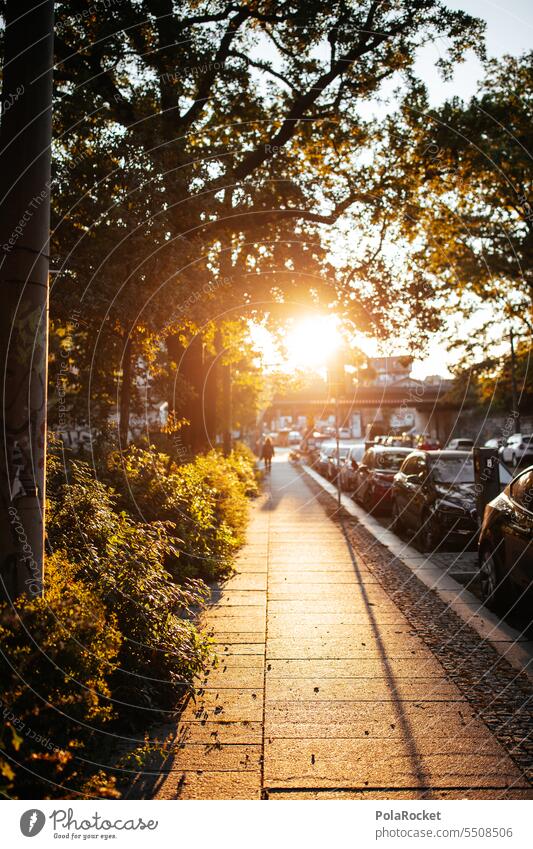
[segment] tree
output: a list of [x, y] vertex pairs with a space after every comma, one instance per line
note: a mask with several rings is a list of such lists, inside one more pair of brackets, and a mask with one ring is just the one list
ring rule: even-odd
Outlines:
[[[530, 121], [533, 85], [533, 51], [520, 56], [487, 61], [479, 93], [467, 103], [455, 97], [437, 109], [429, 109], [424, 87], [414, 86], [410, 96], [381, 132], [381, 151], [376, 161], [400, 187], [392, 204], [383, 210], [382, 223], [399, 242], [403, 241], [411, 273], [419, 272], [427, 281], [429, 300], [469, 316], [485, 305], [489, 307], [485, 329], [490, 330], [496, 314], [530, 334], [532, 329], [533, 259], [533, 208], [531, 201]], [[484, 341], [481, 329], [466, 347], [483, 354]]]
[[2, 294], [2, 326], [0, 334], [0, 360], [2, 380], [2, 423], [0, 443], [0, 509], [1, 591], [11, 597], [23, 592], [38, 596], [42, 590], [44, 563], [44, 520], [45, 498], [47, 365], [47, 322], [49, 251], [53, 20], [53, 1], [45, 0], [36, 7], [32, 1], [6, 3], [6, 26], [0, 145], [0, 196], [2, 204], [0, 227], [0, 283]]
[[[88, 0], [57, 2], [57, 158], [63, 168], [62, 187], [69, 183], [68, 167], [75, 162], [76, 181], [57, 195], [55, 245], [62, 271], [51, 306], [64, 316], [64, 307], [92, 282], [83, 310], [87, 325], [80, 336], [75, 381], [84, 373], [84, 362], [97, 370], [104, 390], [95, 394], [112, 402], [114, 375], [125, 376], [123, 366], [140, 341], [131, 336], [142, 325], [142, 338], [157, 346], [161, 333], [179, 332], [182, 321], [193, 314], [198, 327], [214, 319], [222, 299], [226, 308], [272, 311], [283, 302], [322, 299], [366, 320], [365, 329], [388, 333], [399, 311], [388, 309], [392, 300], [410, 297], [406, 286], [390, 287], [391, 276], [362, 265], [343, 274], [327, 263], [322, 231], [336, 222], [354, 202], [374, 205], [374, 195], [361, 179], [352, 178], [348, 160], [372, 142], [358, 105], [378, 91], [384, 80], [411, 71], [418, 47], [431, 38], [446, 36], [449, 46], [445, 62], [455, 61], [480, 38], [482, 24], [462, 12], [452, 12], [436, 0], [342, 2], [174, 3], [170, 0], [128, 0], [97, 14]], [[224, 255], [230, 258], [231, 289], [216, 288]], [[194, 301], [194, 293], [211, 286], [208, 298]], [[121, 270], [131, 258], [134, 271], [126, 275]], [[93, 357], [96, 338], [101, 355]], [[175, 310], [177, 299], [186, 309]]]

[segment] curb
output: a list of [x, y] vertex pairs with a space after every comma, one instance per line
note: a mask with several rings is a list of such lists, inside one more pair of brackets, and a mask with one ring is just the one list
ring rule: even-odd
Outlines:
[[[351, 498], [342, 492], [341, 497], [341, 505], [349, 515], [355, 518], [383, 545], [448, 606], [469, 626], [517, 671], [526, 675], [533, 683], [533, 641], [527, 639], [523, 634], [498, 618], [496, 614], [486, 608], [478, 598], [424, 555], [384, 527], [355, 503]], [[301, 468], [310, 477], [327, 493], [337, 501], [337, 489], [311, 468], [302, 463]]]

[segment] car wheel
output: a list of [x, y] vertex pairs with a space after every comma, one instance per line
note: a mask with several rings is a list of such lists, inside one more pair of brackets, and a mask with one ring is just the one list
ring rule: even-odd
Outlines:
[[419, 533], [420, 548], [425, 553], [433, 553], [438, 547], [440, 542], [440, 538], [436, 527], [434, 514], [430, 512], [427, 512], [423, 514], [421, 527]]
[[404, 529], [404, 525], [401, 516], [400, 508], [395, 498], [392, 503], [392, 522], [391, 527], [394, 532], [400, 534]]
[[508, 581], [502, 577], [493, 553], [489, 547], [485, 546], [480, 552], [479, 571], [480, 587], [482, 598], [488, 608], [501, 611], [503, 607], [507, 610], [511, 602]]
[[374, 511], [374, 496], [369, 486], [364, 495], [362, 505], [365, 510], [370, 514]]

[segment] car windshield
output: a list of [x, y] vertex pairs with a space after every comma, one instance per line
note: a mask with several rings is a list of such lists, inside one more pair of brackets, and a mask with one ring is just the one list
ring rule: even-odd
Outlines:
[[405, 458], [406, 454], [400, 452], [389, 451], [383, 452], [376, 453], [375, 462], [375, 467], [378, 469], [398, 471]]
[[440, 457], [432, 462], [432, 469], [435, 482], [448, 484], [461, 483], [474, 483], [474, 467], [473, 462], [470, 458], [452, 457]]
[[[351, 446], [347, 446], [339, 445], [339, 456], [341, 459], [345, 459]], [[337, 449], [334, 445], [329, 452], [329, 456], [336, 459], [337, 453]]]

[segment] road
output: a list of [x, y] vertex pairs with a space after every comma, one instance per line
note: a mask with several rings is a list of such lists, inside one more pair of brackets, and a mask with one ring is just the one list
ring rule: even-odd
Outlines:
[[[451, 634], [447, 630], [438, 644], [424, 622], [422, 608], [415, 614], [405, 606], [414, 593], [428, 593], [413, 580], [401, 596], [380, 577], [379, 557], [367, 558], [362, 545], [351, 543], [346, 528], [329, 515], [327, 506], [301, 470], [288, 463], [285, 453], [276, 458], [263, 495], [252, 507], [247, 543], [239, 557], [235, 575], [214, 591], [205, 622], [212, 633], [219, 661], [201, 681], [179, 721], [156, 730], [161, 744], [160, 756], [139, 775], [128, 795], [168, 799], [205, 798], [293, 799], [310, 798], [533, 798], [527, 753], [512, 754], [531, 729], [516, 725], [531, 699], [533, 688], [509, 675], [505, 686], [489, 652], [482, 704], [475, 686], [473, 701], [468, 697], [471, 668], [464, 681], [448, 661]], [[503, 698], [514, 714], [495, 727], [489, 708]], [[461, 643], [463, 653], [480, 648], [467, 642], [478, 637], [468, 633]]]

